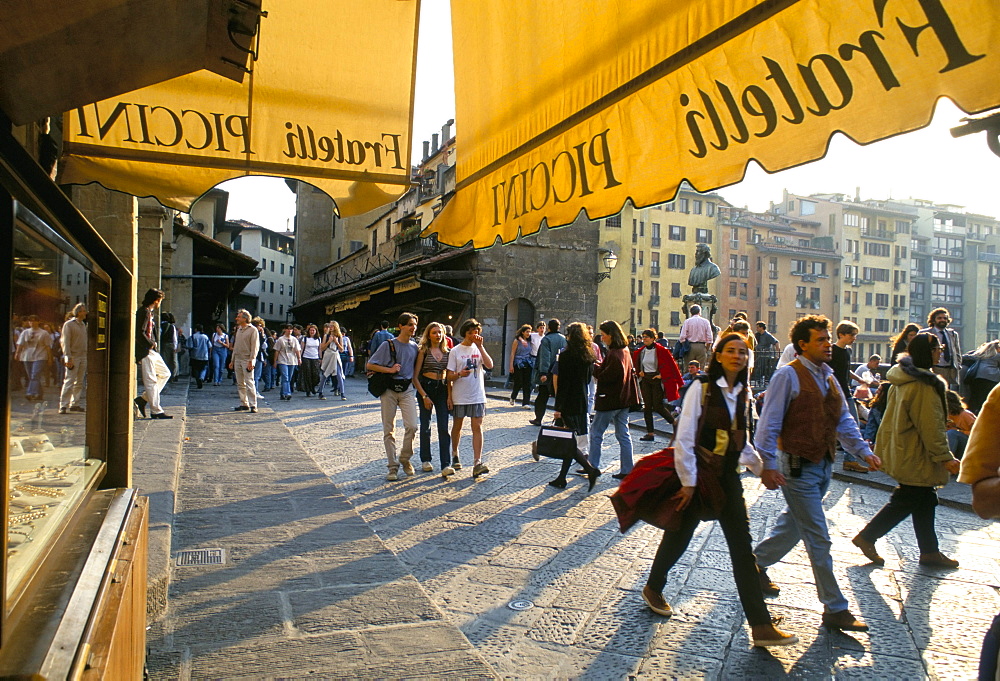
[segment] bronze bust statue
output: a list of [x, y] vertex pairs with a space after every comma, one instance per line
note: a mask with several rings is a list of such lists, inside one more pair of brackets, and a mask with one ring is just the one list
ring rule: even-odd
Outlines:
[[711, 254], [710, 247], [704, 243], [698, 243], [696, 248], [695, 261], [695, 266], [690, 270], [689, 277], [689, 284], [692, 288], [692, 293], [708, 293], [708, 282], [721, 274], [720, 268], [711, 260]]

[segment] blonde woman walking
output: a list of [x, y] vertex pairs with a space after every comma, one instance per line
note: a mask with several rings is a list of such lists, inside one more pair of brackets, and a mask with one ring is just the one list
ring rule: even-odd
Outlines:
[[440, 323], [432, 322], [426, 326], [419, 342], [413, 377], [413, 383], [418, 393], [420, 450], [423, 471], [430, 472], [433, 468], [431, 462], [431, 415], [434, 410], [437, 415], [437, 428], [439, 448], [439, 457], [442, 474], [445, 478], [455, 473], [451, 463], [451, 436], [449, 430], [449, 413], [452, 406], [448, 395], [447, 368], [449, 353], [444, 327]]
[[342, 342], [339, 323], [332, 321], [324, 326], [324, 336], [320, 346], [320, 350], [322, 358], [320, 366], [320, 376], [318, 394], [318, 399], [325, 400], [324, 391], [328, 378], [334, 377], [335, 381], [334, 395], [340, 394], [342, 400], [346, 400], [344, 393], [344, 370], [341, 357]]

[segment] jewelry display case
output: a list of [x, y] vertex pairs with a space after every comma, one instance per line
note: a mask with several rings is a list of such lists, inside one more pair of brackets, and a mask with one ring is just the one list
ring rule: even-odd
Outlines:
[[[102, 478], [104, 461], [91, 455], [87, 423], [98, 423], [103, 406], [100, 391], [105, 387], [100, 377], [106, 374], [106, 338], [100, 338], [98, 331], [106, 333], [107, 309], [90, 311], [90, 307], [106, 300], [108, 282], [87, 256], [25, 207], [15, 203], [10, 301], [11, 309], [11, 348], [8, 371], [7, 522], [6, 578], [5, 589], [9, 608], [16, 600], [84, 498]], [[61, 339], [62, 329], [78, 304], [85, 305], [86, 359], [75, 358], [87, 372], [80, 377], [84, 386], [64, 385], [71, 359], [63, 353]]]
[[[0, 264], [0, 314], [8, 324], [0, 339], [0, 386], [0, 476], [8, 481], [1, 511], [7, 524], [0, 559], [0, 678], [142, 678], [144, 661], [148, 504], [131, 485], [131, 402], [135, 377], [131, 343], [134, 288], [133, 274], [31, 154], [31, 126], [16, 133], [0, 113]], [[66, 332], [68, 353], [64, 355], [60, 336], [71, 313], [78, 320]], [[134, 216], [120, 216], [127, 233]], [[107, 212], [90, 205], [104, 219]]]

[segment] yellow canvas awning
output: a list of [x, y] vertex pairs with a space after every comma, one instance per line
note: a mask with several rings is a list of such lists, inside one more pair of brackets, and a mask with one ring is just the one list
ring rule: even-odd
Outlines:
[[995, 0], [630, 0], [588, 2], [479, 0], [452, 3], [458, 139], [456, 196], [427, 230], [446, 244], [484, 247], [537, 231], [543, 219], [550, 227], [570, 224], [582, 209], [593, 219], [618, 213], [628, 198], [638, 207], [669, 201], [685, 178], [698, 190], [707, 191], [740, 181], [751, 158], [773, 172], [823, 157], [831, 134], [840, 131], [862, 144], [928, 125], [938, 96], [947, 96], [969, 114], [1000, 106], [1000, 14]]
[[362, 213], [402, 195], [410, 181], [411, 129], [418, 0], [323, 0], [264, 1], [251, 72], [241, 85], [204, 70], [67, 112], [64, 117], [65, 152], [59, 179], [61, 183], [99, 182], [106, 187], [141, 196], [154, 196], [164, 204], [185, 211], [202, 194], [224, 180], [246, 175], [267, 175], [299, 179], [320, 188], [334, 198], [342, 215]]

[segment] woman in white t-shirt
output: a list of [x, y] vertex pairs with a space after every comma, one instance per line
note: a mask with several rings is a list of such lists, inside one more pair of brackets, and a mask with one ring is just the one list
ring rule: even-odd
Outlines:
[[285, 323], [282, 335], [275, 341], [274, 350], [274, 367], [279, 371], [280, 385], [280, 400], [290, 400], [292, 391], [292, 376], [295, 368], [301, 364], [301, 345], [292, 335], [293, 326]]
[[300, 373], [299, 387], [309, 397], [315, 394], [319, 380], [320, 354], [321, 341], [319, 337], [318, 327], [314, 324], [310, 324], [306, 327], [305, 334], [300, 340], [302, 349], [302, 362]]
[[221, 384], [226, 364], [227, 352], [230, 347], [229, 337], [224, 328], [221, 324], [216, 326], [216, 329], [211, 338], [211, 367], [213, 383], [216, 387]]
[[483, 346], [482, 327], [475, 319], [470, 318], [463, 323], [459, 332], [463, 340], [451, 349], [448, 359], [449, 398], [453, 406], [452, 448], [453, 468], [460, 468], [459, 446], [464, 418], [468, 416], [471, 422], [474, 458], [473, 477], [477, 477], [490, 471], [482, 461], [483, 438], [482, 427], [486, 398], [484, 380], [484, 370], [493, 368], [493, 361]]
[[43, 399], [42, 374], [47, 364], [52, 361], [52, 336], [41, 327], [35, 315], [30, 315], [25, 320], [28, 326], [19, 335], [14, 359], [22, 362], [28, 379], [28, 383], [25, 396], [28, 401], [38, 401]]

